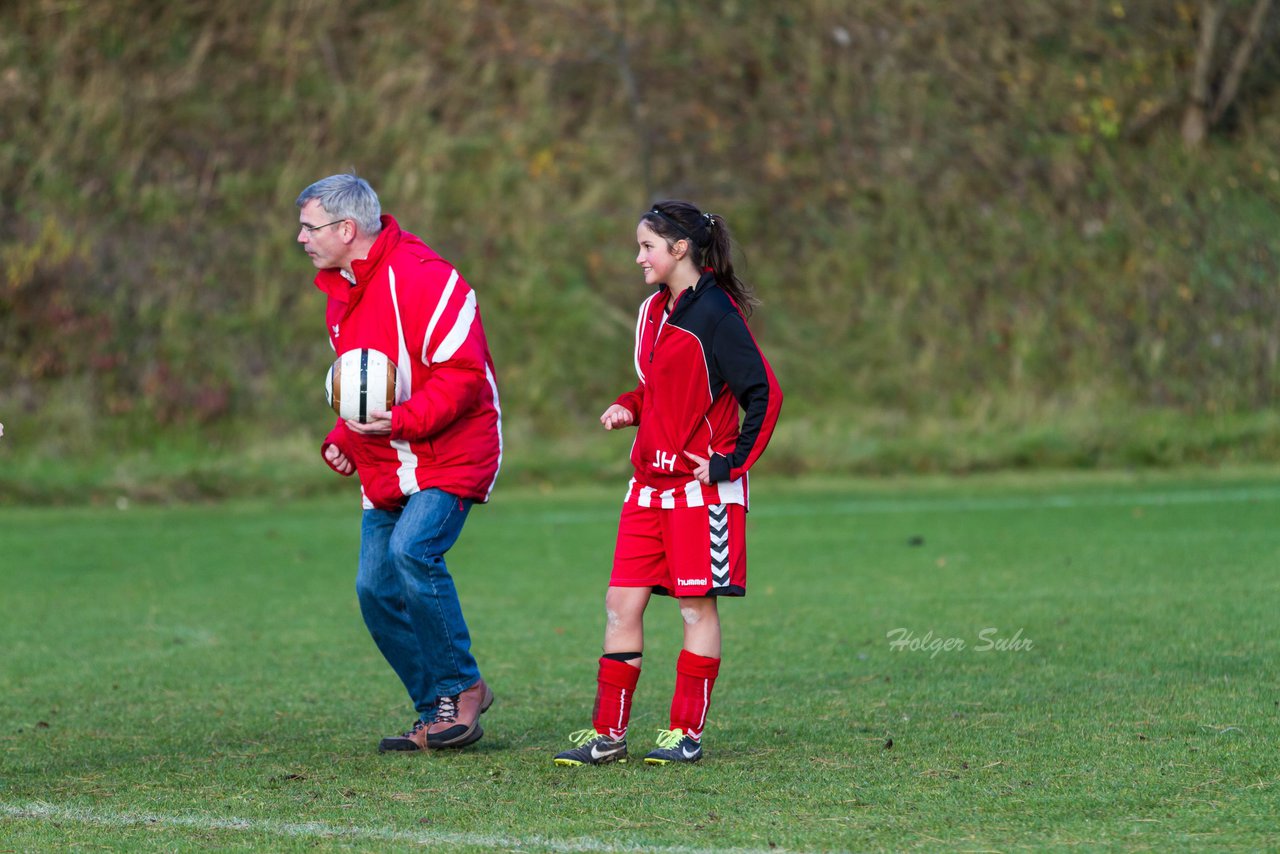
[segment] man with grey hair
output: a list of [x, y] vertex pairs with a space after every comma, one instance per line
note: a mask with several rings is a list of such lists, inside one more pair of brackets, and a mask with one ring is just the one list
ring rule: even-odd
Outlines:
[[318, 271], [314, 284], [327, 295], [326, 324], [335, 355], [366, 348], [382, 352], [396, 366], [398, 393], [391, 409], [368, 412], [366, 420], [339, 419], [320, 447], [325, 463], [342, 476], [358, 473], [364, 507], [356, 587], [362, 616], [376, 644], [407, 690], [418, 716], [409, 731], [380, 740], [380, 751], [464, 747], [483, 736], [479, 718], [494, 700], [472, 654], [469, 631], [444, 556], [457, 539], [472, 505], [487, 502], [502, 460], [501, 416], [496, 377], [474, 292], [449, 262], [382, 212], [377, 195], [364, 179], [343, 173], [319, 180], [299, 194], [299, 243]]

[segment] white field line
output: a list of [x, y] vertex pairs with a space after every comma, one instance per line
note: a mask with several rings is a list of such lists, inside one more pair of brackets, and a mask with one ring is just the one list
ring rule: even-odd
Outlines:
[[[713, 854], [717, 852], [734, 852], [738, 854], [754, 854], [754, 849], [714, 849], [672, 846], [660, 847], [637, 843], [623, 844], [586, 838], [577, 838], [561, 840], [539, 836], [526, 837], [454, 832], [405, 831], [387, 827], [347, 826], [322, 822], [292, 822], [264, 819], [221, 818], [196, 814], [169, 814], [145, 812], [126, 812], [58, 805], [38, 801], [22, 804], [0, 803], [0, 819], [66, 822], [110, 828], [155, 827], [204, 831], [238, 831], [285, 837], [348, 840], [359, 842], [380, 842], [427, 846], [469, 846], [493, 850], [545, 851], [554, 852], [658, 852], [662, 854]], [[766, 849], [774, 853], [785, 849]]]
[[[1099, 507], [1146, 507], [1225, 504], [1254, 502], [1263, 503], [1280, 501], [1280, 485], [1242, 488], [1212, 488], [1163, 491], [1107, 492], [1013, 496], [969, 497], [859, 498], [847, 498], [835, 495], [819, 501], [791, 502], [782, 497], [777, 506], [770, 506], [760, 499], [753, 502], [752, 518], [827, 515], [851, 516], [862, 515], [947, 513], [996, 511], [1066, 510]], [[621, 494], [617, 506], [602, 510], [512, 514], [515, 518], [536, 520], [543, 524], [573, 524], [617, 518], [621, 503]]]

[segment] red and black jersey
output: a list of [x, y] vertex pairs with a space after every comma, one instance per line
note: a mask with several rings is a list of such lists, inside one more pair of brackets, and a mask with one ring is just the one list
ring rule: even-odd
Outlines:
[[[664, 284], [640, 307], [635, 336], [635, 364], [640, 383], [634, 390], [620, 396], [616, 402], [632, 412], [638, 430], [631, 454], [634, 474], [626, 500], [641, 506], [668, 508], [722, 504], [748, 504], [747, 472], [765, 450], [774, 429], [782, 402], [782, 391], [734, 301], [715, 282], [714, 276], [706, 272], [695, 286], [674, 297]], [[704, 486], [691, 474], [696, 466], [686, 452], [710, 459], [711, 486]]]

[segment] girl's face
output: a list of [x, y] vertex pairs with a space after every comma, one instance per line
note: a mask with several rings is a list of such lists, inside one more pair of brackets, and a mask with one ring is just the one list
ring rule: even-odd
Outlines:
[[656, 287], [660, 283], [669, 282], [679, 260], [672, 252], [666, 240], [653, 231], [645, 221], [641, 221], [637, 227], [636, 237], [639, 248], [636, 261], [643, 269], [645, 284]]

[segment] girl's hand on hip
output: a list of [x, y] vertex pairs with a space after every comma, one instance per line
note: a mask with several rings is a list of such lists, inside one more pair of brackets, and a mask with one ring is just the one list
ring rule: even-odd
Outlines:
[[705, 485], [710, 485], [709, 468], [709, 459], [701, 457], [692, 453], [686, 451], [685, 456], [695, 463], [694, 476], [699, 482]]

